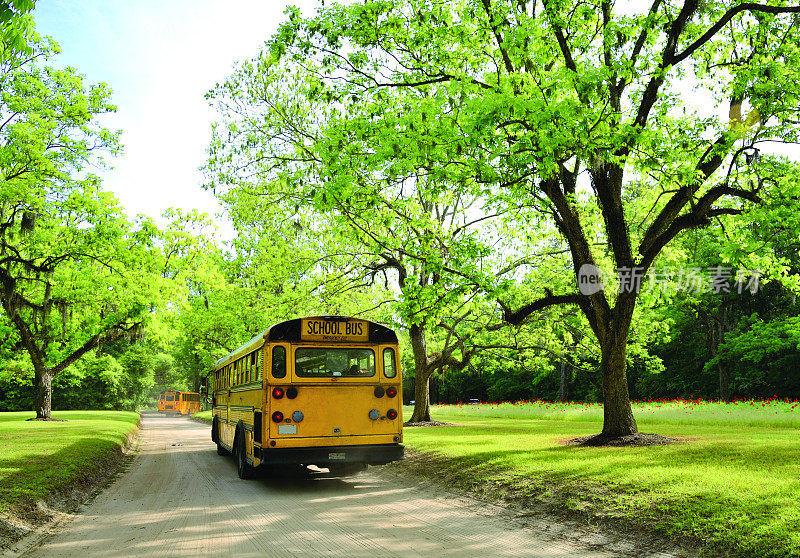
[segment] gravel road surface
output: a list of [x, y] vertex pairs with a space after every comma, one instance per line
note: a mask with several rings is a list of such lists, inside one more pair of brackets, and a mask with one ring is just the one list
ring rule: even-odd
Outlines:
[[286, 557], [304, 556], [391, 557], [487, 556], [568, 557], [619, 555], [598, 551], [598, 546], [546, 533], [526, 527], [491, 506], [403, 480], [374, 468], [345, 479], [331, 478], [321, 474], [308, 476], [290, 475], [246, 481], [238, 479], [232, 458], [218, 456], [209, 436], [209, 427], [178, 416], [143, 415], [139, 450], [128, 468], [103, 492], [72, 517], [60, 522], [45, 540], [23, 553], [27, 557], [233, 556]]

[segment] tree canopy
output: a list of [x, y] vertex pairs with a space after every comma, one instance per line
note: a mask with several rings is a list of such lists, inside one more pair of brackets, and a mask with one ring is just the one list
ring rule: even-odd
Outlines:
[[[580, 269], [608, 262], [617, 270], [645, 274], [682, 232], [736, 219], [754, 220], [753, 208], [772, 198], [796, 196], [794, 181], [785, 164], [763, 152], [762, 143], [797, 140], [798, 79], [797, 8], [784, 3], [662, 2], [622, 9], [611, 2], [509, 2], [488, 0], [436, 3], [409, 0], [401, 2], [376, 1], [321, 9], [318, 15], [304, 20], [295, 9], [258, 58], [245, 66], [229, 81], [230, 106], [255, 110], [257, 117], [231, 120], [228, 130], [243, 135], [247, 153], [226, 154], [226, 161], [261, 184], [284, 182], [299, 190], [314, 185], [305, 202], [321, 210], [333, 200], [356, 204], [399, 182], [427, 185], [480, 201], [488, 214], [513, 214], [516, 228], [543, 227], [566, 242], [571, 262], [570, 282], [560, 281], [524, 301], [507, 299], [504, 285], [468, 274], [473, 285], [496, 298], [508, 322], [519, 325], [533, 313], [558, 304], [580, 307], [600, 346], [606, 436], [636, 433], [626, 378], [627, 347], [639, 292], [606, 288], [584, 296], [578, 289]], [[680, 92], [690, 86], [707, 102], [698, 105]], [[391, 208], [399, 212], [403, 206], [395, 196]], [[542, 247], [526, 245], [525, 253]]]

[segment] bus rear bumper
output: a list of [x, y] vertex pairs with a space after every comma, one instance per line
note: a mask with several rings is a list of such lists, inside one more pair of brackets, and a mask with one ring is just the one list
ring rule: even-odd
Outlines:
[[394, 461], [404, 459], [404, 446], [397, 444], [374, 444], [370, 445], [293, 448], [255, 448], [257, 458], [265, 465], [297, 464], [323, 466], [348, 463], [360, 463], [374, 465], [381, 465]]

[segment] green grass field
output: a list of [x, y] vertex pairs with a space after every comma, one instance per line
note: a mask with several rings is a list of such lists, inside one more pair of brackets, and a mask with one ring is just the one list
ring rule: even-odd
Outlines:
[[[482, 489], [486, 495], [508, 490], [596, 517], [611, 517], [670, 535], [688, 535], [711, 543], [718, 549], [745, 556], [800, 556], [800, 407], [797, 402], [769, 401], [723, 403], [693, 401], [634, 403], [634, 412], [640, 431], [681, 438], [685, 441], [667, 446], [623, 448], [593, 448], [564, 445], [571, 438], [597, 433], [602, 429], [601, 405], [532, 402], [493, 404], [431, 406], [432, 419], [457, 425], [437, 428], [405, 428], [404, 441], [410, 448], [448, 458], [448, 473], [463, 485]], [[405, 407], [405, 416], [410, 416], [412, 408]]]
[[137, 413], [110, 411], [58, 411], [53, 413], [54, 418], [68, 420], [64, 422], [25, 421], [35, 416], [34, 412], [0, 412], [0, 511], [11, 511], [20, 506], [25, 506], [58, 490], [84, 481], [85, 476], [108, 458], [110, 452], [126, 443], [126, 436], [136, 428], [140, 417]]

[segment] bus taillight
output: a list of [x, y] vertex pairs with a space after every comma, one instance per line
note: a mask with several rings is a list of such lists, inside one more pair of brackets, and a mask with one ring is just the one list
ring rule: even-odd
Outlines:
[[294, 399], [296, 398], [298, 394], [298, 390], [294, 386], [290, 386], [286, 391], [286, 395], [288, 399]]
[[398, 414], [396, 410], [392, 409], [391, 409], [387, 411], [387, 415], [385, 416], [391, 420], [393, 420], [397, 418]]
[[277, 387], [275, 388], [274, 388], [272, 392], [272, 396], [276, 399], [280, 399], [283, 398], [284, 394], [285, 394], [283, 388]]
[[272, 418], [273, 422], [278, 423], [279, 423], [283, 422], [284, 418], [283, 412], [277, 411], [272, 414], [271, 418]]
[[396, 396], [397, 395], [397, 391], [395, 387], [389, 387], [386, 391], [386, 395], [390, 398], [392, 398]]
[[375, 397], [380, 398], [384, 396], [385, 391], [383, 387], [381, 386], [376, 386], [374, 389], [374, 393]]

